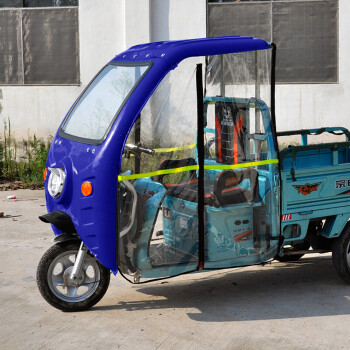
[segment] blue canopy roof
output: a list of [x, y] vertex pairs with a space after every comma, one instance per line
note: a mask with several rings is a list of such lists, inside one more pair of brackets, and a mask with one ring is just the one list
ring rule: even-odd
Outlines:
[[214, 37], [172, 41], [168, 41], [156, 42], [138, 45], [132, 47], [118, 55], [113, 59], [116, 61], [125, 61], [129, 62], [153, 60], [163, 58], [167, 60], [168, 64], [175, 64], [188, 57], [201, 56], [206, 56], [231, 53], [266, 49], [270, 48], [270, 44], [263, 40], [251, 37], [233, 36], [225, 36], [223, 37]]

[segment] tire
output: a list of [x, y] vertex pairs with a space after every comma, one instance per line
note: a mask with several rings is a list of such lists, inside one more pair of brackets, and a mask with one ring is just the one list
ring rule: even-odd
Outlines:
[[348, 224], [339, 238], [335, 242], [333, 246], [332, 253], [332, 258], [334, 266], [338, 274], [345, 282], [350, 283], [350, 224]]
[[[49, 248], [40, 260], [37, 270], [37, 284], [40, 292], [43, 297], [49, 304], [58, 309], [67, 312], [81, 311], [89, 309], [101, 300], [108, 288], [110, 280], [110, 271], [102, 265], [88, 252], [83, 262], [81, 274], [78, 277], [78, 282], [70, 280], [67, 276], [74, 264], [74, 261], [80, 246], [80, 242], [69, 242], [60, 242]], [[66, 280], [66, 286], [63, 287], [63, 280]]]
[[[291, 262], [299, 260], [305, 254], [297, 254], [293, 255], [286, 255], [280, 256], [278, 255], [274, 258], [280, 262]], [[291, 251], [308, 250], [310, 247], [310, 243], [305, 241], [304, 243], [294, 245]]]

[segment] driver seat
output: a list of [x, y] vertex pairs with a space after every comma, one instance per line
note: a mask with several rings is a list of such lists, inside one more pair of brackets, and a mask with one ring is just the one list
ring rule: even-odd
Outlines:
[[[211, 206], [220, 207], [229, 205], [238, 204], [260, 202], [259, 192], [258, 171], [253, 168], [247, 168], [243, 170], [225, 170], [216, 175], [214, 182], [212, 182], [205, 184], [205, 191], [204, 204]], [[198, 203], [198, 179], [195, 170], [188, 181], [182, 183], [170, 184], [163, 184], [167, 189], [167, 195], [189, 201]], [[249, 188], [238, 186], [243, 180], [249, 180]]]

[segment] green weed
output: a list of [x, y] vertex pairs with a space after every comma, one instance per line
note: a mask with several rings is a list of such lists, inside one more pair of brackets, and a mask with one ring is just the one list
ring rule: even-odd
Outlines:
[[19, 181], [29, 185], [43, 186], [43, 172], [45, 168], [48, 151], [50, 146], [51, 140], [45, 142], [37, 138], [36, 135], [27, 138], [27, 140], [18, 141], [12, 136], [10, 119], [6, 122], [4, 122], [4, 129], [2, 137], [0, 135], [0, 181], [5, 182]]

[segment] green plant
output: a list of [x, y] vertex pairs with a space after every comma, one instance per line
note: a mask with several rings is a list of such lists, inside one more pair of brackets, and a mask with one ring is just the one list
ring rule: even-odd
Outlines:
[[10, 120], [4, 123], [3, 141], [0, 137], [0, 180], [5, 181], [12, 181], [19, 180], [28, 185], [41, 186], [43, 185], [43, 172], [45, 168], [47, 156], [51, 140], [44, 141], [39, 139], [35, 135], [19, 142], [12, 136]]
[[6, 179], [15, 179], [17, 174], [16, 154], [17, 152], [17, 144], [12, 137], [10, 120], [8, 120], [8, 124], [4, 121], [4, 130], [3, 153], [3, 159], [2, 176]]
[[18, 163], [18, 176], [21, 181], [25, 183], [43, 185], [43, 172], [46, 165], [46, 161], [50, 143], [39, 140], [34, 134], [33, 138], [29, 138], [22, 142], [22, 148], [24, 151], [24, 155]]
[[3, 160], [4, 158], [4, 148], [2, 140], [2, 137], [0, 133], [0, 178], [2, 177], [4, 164]]

